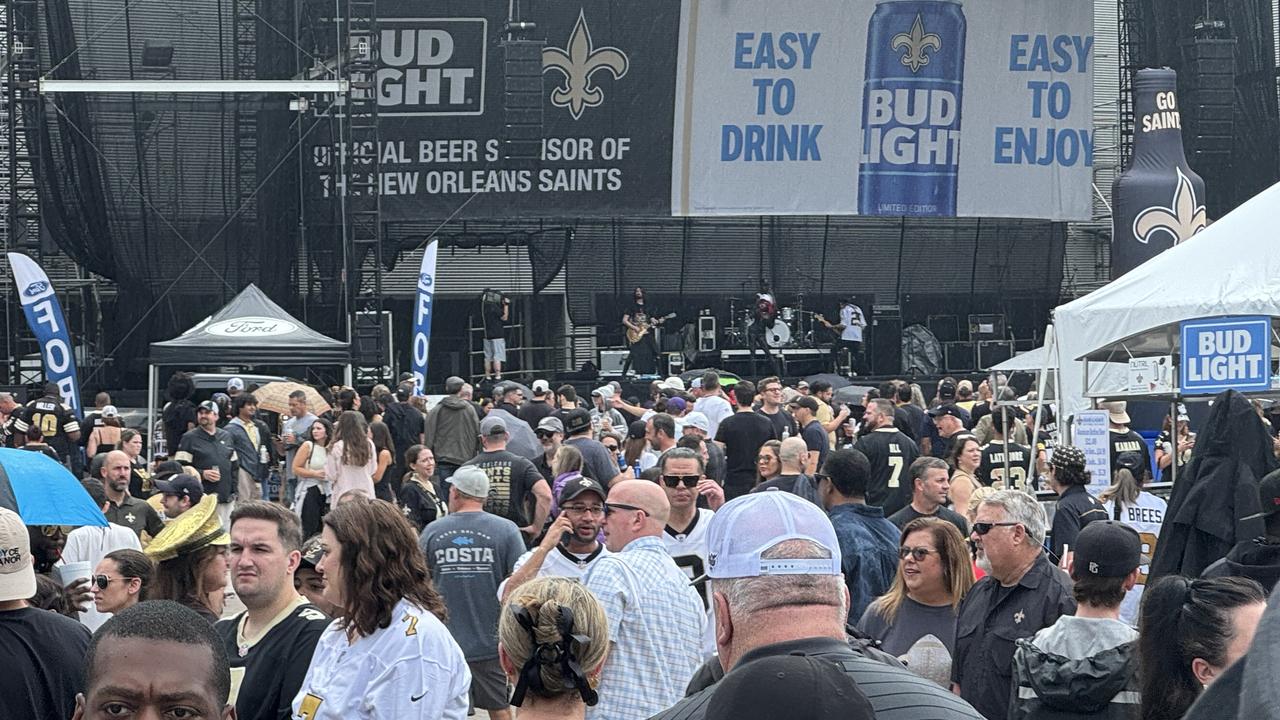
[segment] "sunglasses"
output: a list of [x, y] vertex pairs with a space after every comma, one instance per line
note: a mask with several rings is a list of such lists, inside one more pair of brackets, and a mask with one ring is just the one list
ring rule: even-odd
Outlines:
[[1020, 525], [1023, 523], [1015, 522], [998, 522], [994, 523], [976, 522], [972, 526], [973, 532], [980, 536], [987, 535], [994, 527], [1008, 527]]
[[544, 430], [536, 430], [535, 433], [538, 438], [542, 439], [546, 439], [550, 438], [555, 434], [554, 431]]
[[604, 444], [604, 447], [608, 450], [612, 452], [617, 452], [620, 446], [613, 444]]
[[111, 582], [122, 581], [127, 581], [133, 579], [128, 577], [115, 578], [111, 578], [106, 575], [99, 574], [94, 576], [91, 578], [94, 585], [101, 590], [106, 590]]
[[689, 489], [695, 488], [702, 476], [697, 475], [663, 475], [662, 478], [665, 485], [669, 488], [675, 488], [682, 484]]
[[633, 511], [637, 511], [648, 515], [648, 512], [642, 508], [635, 506], [623, 504], [609, 503], [604, 504], [604, 513], [606, 517], [610, 516], [613, 513], [620, 510]]
[[938, 551], [922, 547], [904, 547], [899, 548], [898, 554], [900, 559], [904, 560], [909, 556], [913, 558], [916, 562], [923, 562], [930, 554], [934, 554]]
[[772, 456], [761, 455], [756, 458], [757, 463], [769, 462], [774, 460], [775, 458]]
[[45, 525], [41, 527], [42, 534], [46, 537], [54, 538], [60, 535], [68, 535], [74, 528], [74, 526], [51, 525]]

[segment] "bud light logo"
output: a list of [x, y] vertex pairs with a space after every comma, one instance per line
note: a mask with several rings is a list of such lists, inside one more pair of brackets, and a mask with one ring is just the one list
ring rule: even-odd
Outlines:
[[481, 115], [484, 111], [484, 89], [487, 55], [487, 20], [482, 18], [382, 18], [379, 22], [379, 68], [376, 74], [375, 91], [380, 116], [426, 116]]
[[433, 290], [433, 276], [429, 273], [421, 273], [419, 277], [419, 282], [418, 286], [421, 290], [429, 292]]
[[23, 294], [28, 297], [36, 297], [48, 291], [49, 289], [49, 283], [46, 281], [37, 281], [31, 283], [23, 290]]

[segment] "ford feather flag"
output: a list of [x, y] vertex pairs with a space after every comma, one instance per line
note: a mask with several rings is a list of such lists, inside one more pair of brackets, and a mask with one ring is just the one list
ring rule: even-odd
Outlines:
[[414, 314], [414, 324], [412, 344], [412, 370], [417, 394], [423, 394], [425, 389], [425, 380], [427, 371], [429, 344], [430, 339], [438, 241], [432, 241], [428, 245], [424, 253], [420, 270]]
[[63, 401], [79, 416], [81, 412], [81, 407], [73, 347], [61, 307], [50, 281], [40, 265], [22, 253], [6, 253], [13, 272], [22, 307], [29, 325], [40, 345], [46, 381], [58, 383]]

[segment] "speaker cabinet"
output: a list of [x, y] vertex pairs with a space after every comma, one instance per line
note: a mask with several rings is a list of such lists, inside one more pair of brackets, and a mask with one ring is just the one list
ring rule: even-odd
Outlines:
[[943, 344], [945, 369], [948, 373], [972, 371], [976, 369], [976, 357], [975, 344], [967, 341], [956, 341]]

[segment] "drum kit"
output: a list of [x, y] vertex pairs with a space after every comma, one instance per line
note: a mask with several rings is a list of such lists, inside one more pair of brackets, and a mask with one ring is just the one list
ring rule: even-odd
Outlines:
[[773, 318], [762, 317], [758, 311], [756, 302], [745, 306], [736, 297], [729, 300], [729, 321], [724, 332], [724, 346], [731, 348], [748, 348], [749, 335], [758, 323], [763, 325], [763, 337], [766, 345], [774, 349], [797, 348], [814, 348], [820, 346], [817, 330], [822, 325], [815, 317], [819, 314], [804, 309], [804, 295], [800, 294], [793, 305], [778, 307]]

